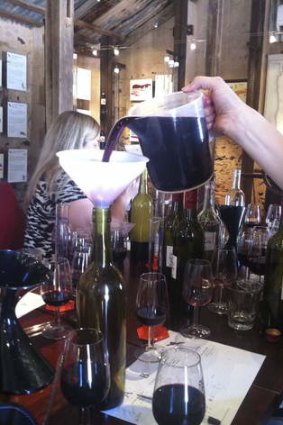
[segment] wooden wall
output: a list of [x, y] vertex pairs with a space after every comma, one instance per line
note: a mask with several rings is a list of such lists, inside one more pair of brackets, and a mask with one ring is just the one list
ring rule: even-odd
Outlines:
[[[27, 56], [27, 92], [22, 91], [8, 90], [3, 86], [0, 90], [0, 98], [1, 106], [5, 106], [7, 101], [27, 103], [28, 107], [28, 127], [27, 138], [8, 138], [4, 133], [0, 133], [0, 152], [6, 153], [9, 148], [28, 148], [28, 174], [29, 176], [35, 164], [45, 132], [45, 98], [44, 75], [44, 50], [43, 29], [37, 28], [32, 29], [0, 18], [0, 26], [1, 30], [0, 41], [0, 56], [6, 51], [21, 54]], [[19, 202], [22, 202], [26, 187], [26, 183], [13, 183]], [[5, 157], [5, 169], [7, 166], [7, 160]]]

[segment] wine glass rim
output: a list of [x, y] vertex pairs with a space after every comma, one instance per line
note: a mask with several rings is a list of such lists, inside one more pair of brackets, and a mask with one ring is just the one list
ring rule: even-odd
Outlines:
[[[102, 332], [94, 328], [88, 327], [82, 327], [80, 328], [74, 329], [70, 331], [66, 339], [70, 342], [69, 343], [82, 346], [91, 345], [95, 345], [99, 344], [103, 341], [103, 337]], [[86, 339], [87, 335], [92, 337], [92, 340]]]
[[[179, 346], [175, 346], [168, 348], [161, 353], [161, 363], [176, 367], [177, 368], [183, 368], [184, 366], [189, 367], [193, 367], [199, 364], [201, 364], [201, 357], [199, 353], [195, 350], [187, 347], [178, 345]], [[187, 363], [178, 364], [176, 358], [176, 356], [168, 357], [172, 353], [178, 353], [176, 352], [183, 353], [184, 355], [188, 354], [192, 355], [190, 363], [186, 362]]]
[[140, 275], [140, 280], [151, 281], [167, 280], [164, 274], [160, 272], [145, 272]]

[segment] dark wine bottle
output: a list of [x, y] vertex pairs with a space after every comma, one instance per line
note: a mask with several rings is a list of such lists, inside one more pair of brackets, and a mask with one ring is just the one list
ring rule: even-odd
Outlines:
[[211, 180], [205, 184], [205, 189], [204, 200], [202, 209], [198, 215], [198, 220], [203, 230], [204, 234], [204, 258], [212, 262], [215, 252], [217, 251], [220, 241], [221, 234], [220, 234], [222, 226], [221, 220], [215, 208], [214, 190], [215, 186], [214, 182], [215, 181]]
[[171, 282], [171, 277], [172, 259], [173, 251], [174, 237], [175, 231], [180, 222], [182, 218], [183, 210], [183, 192], [181, 193], [172, 194], [172, 199], [171, 208], [168, 215], [165, 217], [164, 224], [163, 252], [163, 272], [166, 277], [169, 295], [169, 299], [171, 299], [170, 292], [174, 290], [174, 283]]
[[[265, 329], [272, 328], [277, 329], [281, 332], [283, 332], [283, 213], [281, 213], [280, 225], [278, 231], [269, 239], [267, 247], [265, 274], [263, 297], [261, 308], [261, 318]], [[283, 206], [283, 198], [280, 205]]]
[[172, 260], [172, 267], [171, 272], [172, 284], [174, 288], [174, 292], [173, 299], [171, 299], [171, 304], [176, 305], [173, 307], [172, 316], [177, 316], [186, 312], [189, 309], [182, 296], [183, 276], [186, 262], [192, 258], [203, 258], [204, 252], [204, 233], [198, 221], [196, 209], [197, 203], [197, 190], [193, 190], [184, 193], [184, 205], [183, 216], [175, 230]]
[[110, 226], [111, 216], [110, 209], [96, 208], [93, 211], [93, 222], [94, 260], [81, 277], [77, 289], [77, 309], [79, 326], [96, 328], [102, 331], [105, 341], [105, 348], [108, 354], [110, 366], [111, 382], [110, 390], [106, 399], [99, 408], [104, 409], [112, 408], [121, 404], [123, 400], [125, 380], [126, 352], [126, 325], [125, 292], [124, 284], [122, 276], [112, 263], [112, 256]]
[[148, 261], [149, 230], [150, 219], [153, 214], [153, 202], [152, 198], [148, 193], [147, 170], [145, 170], [142, 175], [140, 181], [139, 192], [134, 198], [132, 202], [131, 209], [131, 222], [134, 223], [134, 226], [130, 233], [131, 249], [131, 254], [132, 258], [136, 258], [142, 261]]

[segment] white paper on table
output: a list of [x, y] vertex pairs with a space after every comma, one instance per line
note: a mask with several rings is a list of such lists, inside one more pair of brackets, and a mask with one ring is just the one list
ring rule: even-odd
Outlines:
[[27, 292], [18, 302], [15, 309], [15, 313], [17, 318], [19, 318], [27, 314], [35, 309], [40, 307], [45, 304], [41, 296], [41, 295], [31, 292]]
[[[201, 356], [203, 369], [206, 393], [206, 415], [202, 424], [207, 424], [207, 417], [210, 416], [219, 419], [222, 425], [230, 425], [243, 400], [261, 367], [264, 360], [265, 356], [206, 340], [194, 339], [188, 339], [175, 332], [169, 332], [171, 337], [156, 344], [158, 346], [166, 346], [172, 342], [184, 342], [184, 346], [198, 351]], [[154, 364], [148, 364], [137, 361], [127, 369], [126, 374], [125, 399], [122, 405], [116, 408], [107, 411], [107, 414], [138, 425], [151, 425], [156, 424], [152, 412], [152, 397], [156, 372], [158, 365]], [[150, 373], [147, 379], [139, 375], [144, 372]]]

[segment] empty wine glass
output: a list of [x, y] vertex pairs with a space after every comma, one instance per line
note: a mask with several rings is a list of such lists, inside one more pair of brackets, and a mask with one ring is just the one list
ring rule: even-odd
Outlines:
[[244, 224], [249, 227], [252, 227], [260, 224], [261, 222], [261, 214], [260, 207], [258, 204], [254, 204], [250, 203], [251, 204], [248, 204], [245, 215]]
[[160, 361], [160, 354], [154, 346], [152, 334], [152, 327], [163, 324], [165, 322], [169, 307], [168, 293], [167, 289], [166, 278], [162, 273], [154, 272], [147, 272], [149, 273], [144, 273], [140, 276], [138, 290], [136, 298], [136, 315], [142, 324], [148, 326], [148, 341], [145, 350], [141, 353], [138, 352], [138, 360], [146, 362], [156, 362]]
[[42, 298], [47, 305], [55, 307], [55, 317], [54, 322], [51, 323], [43, 330], [42, 335], [47, 338], [57, 340], [63, 338], [65, 338], [72, 328], [66, 324], [61, 323], [61, 318], [59, 308], [63, 305], [67, 304], [73, 297], [73, 295], [70, 262], [65, 258], [57, 257], [57, 259], [49, 263], [48, 266], [51, 272], [50, 280], [45, 284], [41, 286], [40, 291]]
[[186, 337], [204, 337], [210, 335], [210, 329], [203, 325], [199, 324], [199, 313], [200, 307], [209, 304], [212, 298], [213, 290], [213, 282], [212, 269], [210, 261], [202, 259], [192, 259], [186, 262], [183, 283], [183, 297], [186, 303], [194, 307], [193, 310], [193, 321], [190, 326], [181, 330], [182, 335]]
[[275, 233], [279, 228], [281, 213], [281, 206], [276, 204], [270, 204], [267, 211], [266, 218], [266, 224], [271, 234]]
[[103, 401], [109, 392], [110, 386], [110, 375], [108, 359], [101, 332], [91, 328], [81, 328], [72, 331], [67, 338], [64, 349], [61, 373], [61, 389], [64, 396], [69, 403], [80, 408], [80, 425], [87, 425], [94, 423], [91, 419], [91, 408], [96, 409]]
[[209, 310], [215, 313], [220, 314], [227, 314], [228, 310], [228, 305], [226, 300], [226, 296], [225, 289], [230, 286], [236, 281], [238, 272], [236, 248], [232, 247], [228, 248], [219, 249], [216, 256], [214, 264], [213, 263], [214, 275], [213, 302], [208, 306]]
[[197, 425], [201, 424], [205, 414], [206, 407], [204, 381], [200, 355], [197, 352], [184, 347], [179, 346], [164, 350], [158, 369], [155, 382], [152, 405], [153, 414], [155, 419], [159, 425], [176, 424], [190, 424]]

